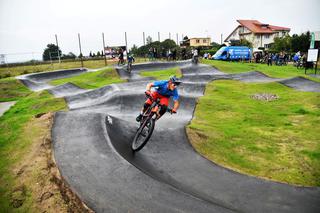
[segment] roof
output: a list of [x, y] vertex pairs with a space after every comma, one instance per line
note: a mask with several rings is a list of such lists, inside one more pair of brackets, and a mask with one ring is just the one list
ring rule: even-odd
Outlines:
[[290, 28], [277, 26], [266, 24], [264, 24], [256, 20], [237, 20], [237, 22], [239, 22], [241, 26], [243, 26], [247, 28], [254, 33], [274, 33], [274, 31], [290, 31]]
[[212, 39], [209, 37], [196, 37], [192, 38], [187, 39], [189, 40], [194, 39]]

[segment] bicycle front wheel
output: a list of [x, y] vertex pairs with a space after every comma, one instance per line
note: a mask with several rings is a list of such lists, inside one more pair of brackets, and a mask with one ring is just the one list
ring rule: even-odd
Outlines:
[[132, 148], [132, 150], [136, 152], [137, 151], [141, 150], [146, 144], [150, 138], [154, 129], [155, 124], [155, 120], [151, 118], [145, 121], [140, 127], [136, 133], [136, 134], [133, 140], [131, 148]]

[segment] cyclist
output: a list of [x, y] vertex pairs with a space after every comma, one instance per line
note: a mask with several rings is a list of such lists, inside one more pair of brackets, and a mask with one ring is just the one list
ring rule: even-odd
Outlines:
[[192, 62], [195, 64], [199, 63], [198, 62], [198, 50], [196, 49], [195, 48], [192, 52], [193, 56], [192, 54]]
[[127, 69], [129, 71], [131, 71], [131, 67], [135, 60], [134, 56], [132, 54], [128, 54], [127, 60], [128, 62], [127, 66], [128, 64]]
[[118, 63], [118, 67], [121, 63], [121, 65], [124, 64], [124, 53], [122, 48], [120, 48], [119, 53], [119, 57], [118, 55], [119, 60]]
[[[159, 98], [160, 100], [160, 107], [159, 114], [157, 118], [158, 120], [167, 110], [168, 106], [170, 97], [172, 96], [173, 97], [174, 105], [173, 110], [172, 108], [171, 113], [176, 113], [179, 106], [179, 100], [178, 102], [179, 97], [177, 87], [181, 82], [176, 76], [172, 76], [169, 80], [160, 81], [156, 81], [152, 83], [147, 84], [146, 91], [147, 92], [145, 92], [147, 96], [151, 96], [153, 98], [148, 98], [144, 105], [140, 114], [136, 117], [136, 121], [139, 122], [141, 121], [143, 113], [148, 109], [152, 103], [152, 99], [156, 99]], [[156, 89], [156, 90], [151, 92], [152, 87]]]

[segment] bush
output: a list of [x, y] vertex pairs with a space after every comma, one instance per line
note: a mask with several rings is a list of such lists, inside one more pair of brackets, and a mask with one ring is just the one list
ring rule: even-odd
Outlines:
[[206, 53], [210, 53], [208, 54], [213, 55], [219, 50], [216, 48], [211, 48], [213, 49], [204, 50], [200, 50], [200, 56], [202, 56]]

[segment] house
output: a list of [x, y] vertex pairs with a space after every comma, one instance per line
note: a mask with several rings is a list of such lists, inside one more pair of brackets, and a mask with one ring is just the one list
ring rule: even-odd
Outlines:
[[211, 38], [207, 37], [205, 38], [193, 38], [187, 39], [182, 41], [180, 45], [182, 46], [189, 47], [187, 46], [194, 47], [207, 47], [211, 45]]
[[240, 24], [233, 31], [224, 41], [227, 42], [238, 41], [241, 39], [245, 39], [251, 42], [253, 46], [254, 49], [266, 49], [270, 48], [271, 44], [274, 43], [274, 39], [278, 37], [282, 37], [286, 36], [290, 32], [290, 28], [285, 27], [281, 27], [268, 24], [260, 23], [259, 21], [255, 20], [238, 20], [236, 21]]

